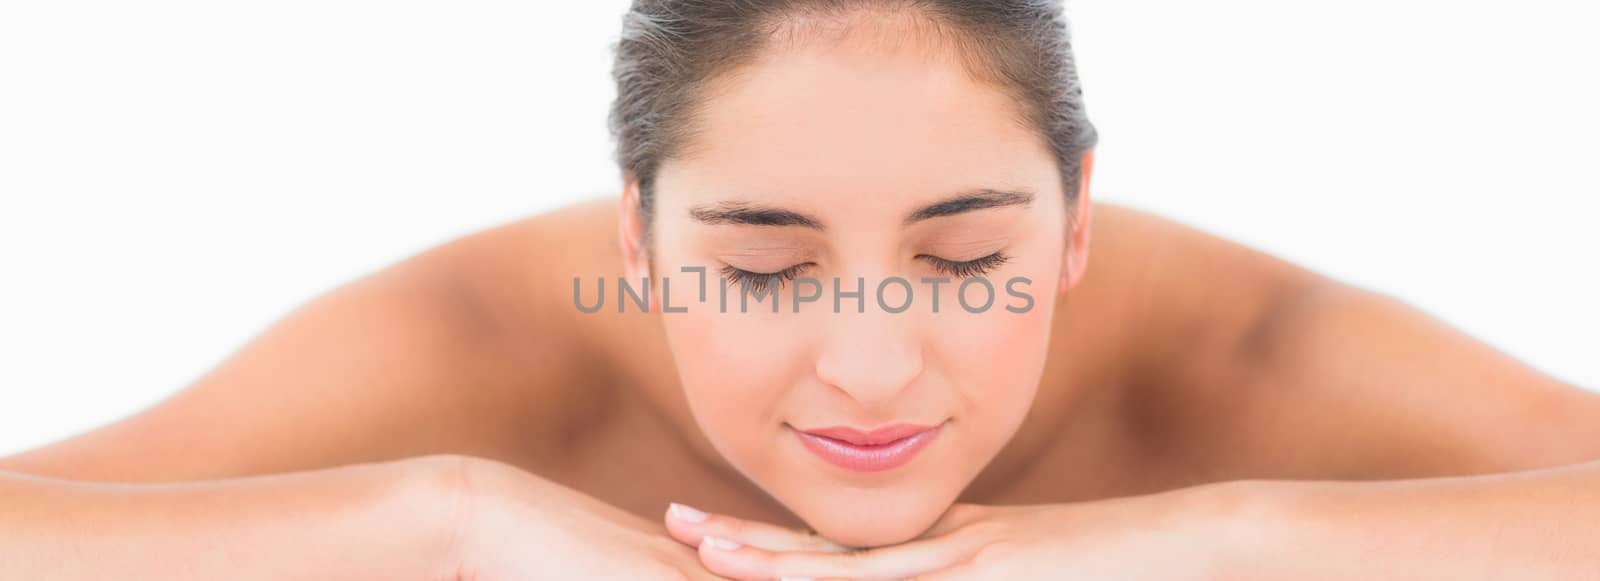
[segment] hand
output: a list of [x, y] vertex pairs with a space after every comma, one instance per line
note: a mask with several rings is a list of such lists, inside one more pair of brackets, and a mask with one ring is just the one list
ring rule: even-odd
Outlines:
[[706, 581], [722, 579], [701, 566], [694, 551], [669, 538], [661, 526], [604, 502], [506, 464], [476, 458], [456, 459], [465, 461], [459, 498], [451, 502], [460, 502], [451, 552], [457, 565], [454, 579], [493, 581], [529, 581], [551, 579], [624, 579], [650, 581], [681, 580]]
[[1207, 486], [1152, 495], [1081, 503], [1010, 506], [954, 504], [925, 534], [902, 544], [853, 551], [809, 534], [719, 515], [707, 515], [701, 522], [676, 517], [686, 511], [669, 511], [666, 524], [674, 539], [698, 548], [700, 560], [712, 572], [735, 579], [750, 581], [778, 579], [911, 579], [918, 581], [1109, 579], [1205, 579], [1217, 577], [1217, 553], [1210, 550], [1223, 540], [1238, 496], [1225, 486]]

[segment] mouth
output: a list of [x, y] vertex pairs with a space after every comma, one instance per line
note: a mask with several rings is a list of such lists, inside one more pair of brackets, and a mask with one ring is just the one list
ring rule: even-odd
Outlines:
[[931, 426], [908, 424], [897, 424], [870, 431], [863, 431], [846, 427], [836, 427], [809, 429], [791, 429], [807, 449], [829, 463], [844, 469], [860, 472], [876, 472], [890, 470], [909, 462], [937, 436], [943, 423]]

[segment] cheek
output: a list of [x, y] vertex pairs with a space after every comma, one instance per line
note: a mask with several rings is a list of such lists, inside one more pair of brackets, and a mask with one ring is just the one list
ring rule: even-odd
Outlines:
[[1022, 313], [1008, 312], [1003, 305], [1026, 306], [1026, 301], [1005, 294], [1003, 283], [997, 285], [996, 307], [982, 314], [954, 313], [941, 319], [939, 331], [931, 340], [930, 349], [939, 362], [940, 371], [948, 378], [967, 423], [982, 440], [973, 445], [986, 449], [1003, 445], [1026, 415], [1034, 399], [1047, 357], [1054, 305], [1053, 284], [1042, 284], [1035, 278], [1033, 284], [1017, 289], [1033, 297], [1032, 308]]
[[712, 303], [686, 313], [662, 314], [663, 323], [670, 342], [686, 398], [695, 418], [712, 442], [724, 456], [738, 463], [745, 459], [759, 458], [762, 450], [780, 430], [784, 397], [798, 382], [805, 369], [805, 345], [783, 323], [782, 314], [774, 315], [768, 312], [739, 313], [736, 299], [730, 300], [729, 313], [717, 313], [714, 291]]

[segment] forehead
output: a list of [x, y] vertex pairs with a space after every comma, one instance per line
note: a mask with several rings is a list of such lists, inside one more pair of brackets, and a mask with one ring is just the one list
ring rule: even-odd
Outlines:
[[676, 157], [661, 166], [660, 189], [663, 205], [680, 206], [707, 200], [793, 201], [816, 207], [819, 197], [835, 204], [861, 198], [905, 197], [910, 202], [981, 187], [1032, 189], [1045, 198], [1060, 197], [1057, 169], [1044, 140], [1026, 123], [1015, 100], [999, 86], [973, 78], [948, 40], [891, 26], [868, 26], [828, 32], [829, 38], [804, 42], [775, 42], [752, 61], [716, 78], [702, 95], [693, 125], [694, 131]]

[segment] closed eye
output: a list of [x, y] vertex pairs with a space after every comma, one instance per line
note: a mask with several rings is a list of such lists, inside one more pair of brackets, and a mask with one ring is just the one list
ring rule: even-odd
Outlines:
[[[747, 285], [750, 290], [757, 293], [763, 293], [770, 286], [781, 289], [786, 282], [793, 280], [805, 269], [813, 263], [801, 263], [773, 272], [754, 272], [727, 265], [721, 269], [722, 276], [729, 285]], [[986, 274], [1009, 261], [1010, 257], [1000, 252], [967, 261], [954, 261], [931, 255], [918, 255], [917, 258], [927, 261], [939, 272], [958, 278], [967, 278]]]
[[785, 282], [792, 280], [811, 263], [800, 263], [778, 271], [765, 273], [748, 271], [726, 264], [721, 270], [724, 279], [731, 286], [737, 284], [747, 287], [752, 291], [758, 294], [763, 293], [770, 285], [776, 285], [774, 289], [780, 289]]
[[933, 265], [935, 269], [942, 273], [959, 278], [965, 278], [987, 274], [995, 268], [1009, 261], [1010, 257], [1000, 252], [996, 252], [990, 255], [967, 261], [954, 261], [931, 255], [917, 255]]

